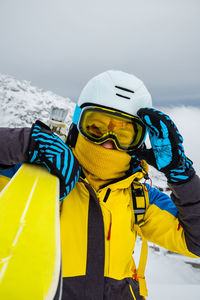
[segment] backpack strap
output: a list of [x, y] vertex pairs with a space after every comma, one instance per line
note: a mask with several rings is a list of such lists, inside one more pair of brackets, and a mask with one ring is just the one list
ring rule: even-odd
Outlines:
[[143, 237], [140, 226], [136, 224], [134, 226], [134, 230], [141, 236], [142, 240], [142, 245], [141, 250], [139, 264], [137, 269], [135, 266], [134, 274], [133, 278], [137, 281], [139, 282], [139, 289], [140, 295], [144, 297], [147, 296], [148, 296], [148, 292], [145, 277], [145, 272], [147, 260], [148, 252], [148, 245], [147, 240]]
[[145, 190], [145, 186], [142, 184], [138, 182], [133, 182], [131, 186], [132, 193], [133, 207], [134, 211], [135, 219], [134, 229], [137, 233], [142, 239], [141, 255], [140, 256], [139, 265], [137, 269], [135, 268], [133, 278], [137, 281], [139, 282], [139, 287], [140, 295], [144, 297], [149, 295], [148, 294], [148, 293], [146, 285], [145, 276], [144, 275], [147, 261], [148, 251], [148, 246], [147, 241], [144, 237], [143, 235], [140, 227], [144, 224], [144, 217], [147, 207], [149, 201], [148, 200], [148, 191]]
[[142, 226], [144, 223], [144, 215], [146, 211], [147, 205], [147, 201], [144, 189], [145, 187], [141, 183], [137, 182], [133, 182], [131, 186], [132, 196], [134, 213], [135, 217], [135, 224]]

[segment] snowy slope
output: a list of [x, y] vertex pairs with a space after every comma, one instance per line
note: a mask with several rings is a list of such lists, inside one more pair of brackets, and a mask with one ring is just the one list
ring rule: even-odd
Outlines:
[[[33, 86], [28, 81], [20, 81], [8, 76], [0, 75], [0, 126], [18, 127], [29, 126], [36, 120], [39, 119], [46, 122], [48, 119], [51, 106], [63, 107], [68, 109], [68, 114], [66, 120], [67, 126], [70, 126], [75, 104], [69, 100], [54, 94], [49, 91], [45, 91]], [[200, 259], [195, 260], [186, 258], [180, 255], [170, 254], [165, 250], [161, 248], [157, 248], [150, 244], [149, 253], [149, 257], [147, 266], [146, 275], [149, 291], [149, 295], [148, 299], [153, 300], [186, 300], [191, 299], [196, 300], [200, 300], [200, 268], [195, 268], [185, 262], [194, 262], [200, 264]], [[200, 129], [200, 107], [176, 107], [166, 108], [159, 108], [171, 116], [184, 137], [184, 145], [187, 154], [193, 161], [198, 174], [200, 175], [200, 165], [199, 160], [200, 138], [197, 133]], [[157, 187], [168, 193], [166, 181], [165, 177], [154, 169], [150, 167], [150, 176], [153, 182], [153, 186]], [[134, 256], [137, 262], [140, 256], [141, 241], [137, 241]]]
[[20, 81], [10, 76], [0, 74], [0, 126], [18, 127], [29, 126], [38, 119], [44, 122], [48, 121], [49, 114], [52, 106], [56, 106], [68, 109], [68, 114], [65, 122], [69, 125], [71, 121], [75, 104], [69, 100], [59, 96], [49, 91], [45, 91], [31, 85], [30, 82], [24, 81]]
[[[176, 254], [170, 254], [164, 249], [157, 247], [156, 246], [155, 250], [151, 248], [153, 245], [149, 243], [150, 247], [149, 246], [148, 260], [145, 275], [147, 283], [148, 292], [148, 296], [147, 300], [200, 300], [200, 259], [195, 259], [187, 258], [183, 256]], [[141, 245], [140, 239], [136, 244], [134, 255], [134, 258], [138, 263], [140, 255]], [[197, 268], [192, 267], [191, 263], [197, 264]]]

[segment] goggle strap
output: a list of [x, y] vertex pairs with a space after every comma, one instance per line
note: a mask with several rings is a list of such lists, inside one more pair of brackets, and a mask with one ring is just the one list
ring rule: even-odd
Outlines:
[[82, 109], [77, 105], [76, 105], [73, 117], [73, 122], [76, 126], [77, 125], [80, 117], [81, 111]]

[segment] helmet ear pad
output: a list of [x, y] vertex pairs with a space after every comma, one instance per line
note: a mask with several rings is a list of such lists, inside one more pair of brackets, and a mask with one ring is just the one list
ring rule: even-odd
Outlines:
[[71, 147], [73, 148], [75, 147], [79, 132], [78, 131], [77, 127], [73, 122], [70, 126], [67, 138], [66, 144]]

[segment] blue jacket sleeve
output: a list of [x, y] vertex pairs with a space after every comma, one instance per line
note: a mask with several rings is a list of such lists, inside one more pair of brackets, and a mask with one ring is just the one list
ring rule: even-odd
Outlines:
[[177, 217], [178, 212], [176, 207], [171, 198], [166, 194], [162, 192], [155, 188], [149, 186], [151, 185], [147, 184], [146, 185], [146, 186], [149, 192], [148, 191], [149, 197], [149, 203], [152, 204], [156, 205], [158, 207], [162, 210], [168, 211], [170, 213], [174, 216]]

